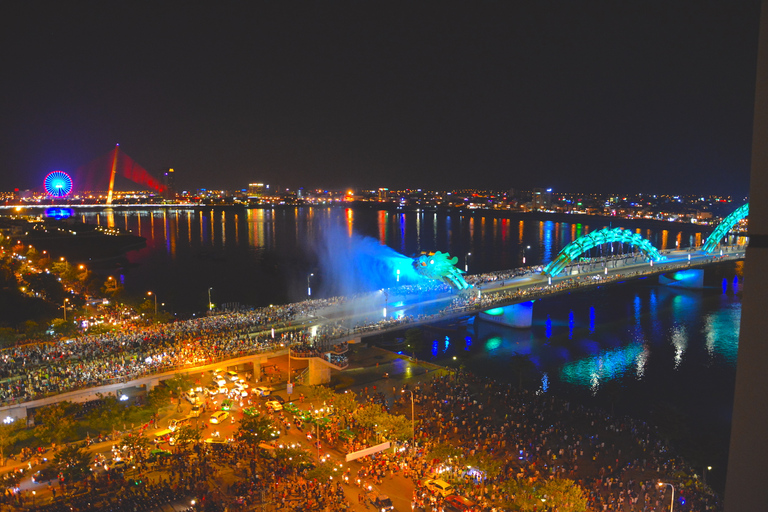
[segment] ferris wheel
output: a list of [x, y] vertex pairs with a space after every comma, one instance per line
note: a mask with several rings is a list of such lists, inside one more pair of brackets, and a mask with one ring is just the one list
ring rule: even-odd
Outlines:
[[73, 182], [71, 178], [66, 172], [56, 170], [50, 173], [44, 178], [44, 186], [46, 191], [49, 196], [57, 198], [63, 198], [70, 194], [73, 188]]

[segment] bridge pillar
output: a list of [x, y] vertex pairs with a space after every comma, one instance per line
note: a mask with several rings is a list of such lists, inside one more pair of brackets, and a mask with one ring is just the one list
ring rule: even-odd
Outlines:
[[146, 391], [148, 392], [150, 391], [160, 384], [160, 382], [161, 382], [159, 378], [154, 378], [156, 379], [152, 379], [146, 383]]
[[532, 324], [533, 300], [525, 302], [492, 309], [478, 313], [478, 317], [483, 320], [496, 323], [515, 328], [530, 328]]
[[309, 358], [308, 385], [317, 385], [330, 383], [331, 369], [318, 358]]
[[261, 377], [262, 373], [261, 368], [262, 364], [268, 361], [267, 357], [259, 355], [254, 357], [251, 362], [253, 369], [253, 381], [258, 382]]
[[659, 282], [661, 284], [673, 287], [693, 289], [700, 289], [704, 288], [704, 284], [703, 280], [704, 276], [704, 269], [686, 269], [659, 275]]

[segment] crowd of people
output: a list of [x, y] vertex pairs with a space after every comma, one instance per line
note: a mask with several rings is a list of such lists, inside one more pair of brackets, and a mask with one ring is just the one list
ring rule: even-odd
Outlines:
[[[715, 494], [699, 480], [694, 469], [670, 451], [651, 425], [627, 417], [615, 418], [605, 412], [573, 404], [554, 396], [522, 390], [482, 377], [466, 374], [458, 380], [453, 376], [436, 377], [430, 384], [413, 389], [416, 406], [431, 413], [421, 415], [417, 437], [420, 447], [397, 452], [398, 463], [407, 465], [417, 484], [434, 474], [454, 482], [455, 492], [474, 501], [486, 511], [503, 502], [504, 490], [514, 489], [504, 483], [511, 480], [531, 484], [554, 478], [566, 478], [577, 482], [586, 492], [590, 510], [662, 512], [669, 509], [670, 498], [668, 487], [658, 485], [658, 481], [675, 482], [677, 491], [675, 510], [686, 512], [719, 510], [723, 507]], [[502, 462], [497, 475], [489, 476], [462, 465], [452, 464], [425, 456], [431, 449], [442, 444], [453, 445], [468, 459], [481, 453]], [[418, 484], [413, 500], [417, 506], [433, 505], [436, 511], [443, 497]], [[392, 396], [400, 403], [405, 398], [396, 389]], [[374, 459], [369, 464], [382, 464]]]

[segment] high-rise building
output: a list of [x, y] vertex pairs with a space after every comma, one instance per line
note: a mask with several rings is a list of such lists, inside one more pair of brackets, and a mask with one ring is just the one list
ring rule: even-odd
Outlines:
[[389, 198], [389, 192], [388, 188], [379, 188], [378, 191], [378, 200], [384, 202], [382, 201], [387, 201]]
[[175, 179], [174, 169], [170, 168], [167, 172], [164, 173], [164, 182], [166, 189], [163, 196], [167, 199], [174, 199], [176, 194], [175, 193]]

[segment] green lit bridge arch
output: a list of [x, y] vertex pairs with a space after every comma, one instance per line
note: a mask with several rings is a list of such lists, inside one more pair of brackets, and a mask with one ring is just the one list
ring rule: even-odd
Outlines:
[[742, 220], [748, 216], [749, 212], [749, 203], [746, 203], [726, 217], [709, 236], [704, 243], [701, 250], [706, 253], [712, 253], [725, 236], [730, 232], [730, 230]]
[[649, 260], [660, 261], [664, 258], [652, 244], [638, 234], [622, 228], [603, 228], [603, 229], [590, 233], [575, 240], [563, 248], [554, 260], [544, 268], [543, 273], [553, 277], [561, 273], [565, 267], [574, 261], [582, 254], [597, 246], [615, 242], [626, 243], [638, 248]]

